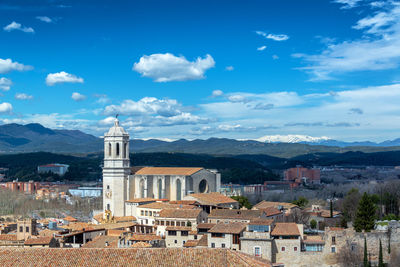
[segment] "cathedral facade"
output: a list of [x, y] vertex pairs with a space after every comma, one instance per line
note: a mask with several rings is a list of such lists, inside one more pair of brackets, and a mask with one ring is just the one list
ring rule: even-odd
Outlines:
[[120, 125], [118, 119], [116, 119], [113, 126], [104, 136], [104, 156], [103, 179], [103, 212], [109, 211], [114, 216], [125, 216], [125, 203], [130, 200], [142, 198], [146, 198], [176, 200], [181, 200], [185, 196], [194, 193], [200, 193], [219, 192], [220, 186], [220, 174], [214, 170], [210, 170], [199, 167], [131, 167], [129, 156], [129, 134]]

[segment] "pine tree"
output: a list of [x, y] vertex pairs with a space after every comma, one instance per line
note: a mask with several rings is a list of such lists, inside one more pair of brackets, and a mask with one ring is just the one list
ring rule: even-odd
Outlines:
[[374, 228], [376, 211], [376, 207], [367, 193], [364, 193], [359, 203], [357, 212], [354, 224], [354, 227], [357, 232], [362, 232], [360, 231], [364, 230], [368, 232]]
[[378, 267], [384, 267], [383, 259], [383, 255], [382, 246], [381, 239], [379, 239], [379, 260]]
[[367, 244], [366, 237], [364, 237], [364, 256], [363, 263], [363, 267], [368, 267], [368, 257], [367, 248]]

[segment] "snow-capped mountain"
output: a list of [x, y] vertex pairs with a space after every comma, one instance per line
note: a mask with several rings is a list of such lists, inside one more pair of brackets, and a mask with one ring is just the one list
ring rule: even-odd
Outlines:
[[320, 143], [332, 140], [328, 137], [324, 136], [319, 137], [315, 137], [306, 135], [267, 135], [254, 140], [261, 142], [270, 143]]

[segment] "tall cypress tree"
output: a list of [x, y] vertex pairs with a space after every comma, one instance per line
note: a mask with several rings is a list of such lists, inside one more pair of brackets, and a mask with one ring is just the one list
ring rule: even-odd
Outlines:
[[357, 212], [354, 224], [354, 227], [357, 232], [362, 232], [360, 231], [364, 230], [368, 232], [374, 228], [376, 212], [376, 207], [373, 202], [370, 196], [366, 193], [364, 193], [359, 203]]
[[382, 246], [381, 239], [379, 239], [379, 260], [378, 267], [384, 267], [383, 259], [383, 255]]
[[367, 244], [366, 237], [364, 237], [364, 256], [363, 263], [363, 267], [368, 267], [368, 257], [367, 248]]

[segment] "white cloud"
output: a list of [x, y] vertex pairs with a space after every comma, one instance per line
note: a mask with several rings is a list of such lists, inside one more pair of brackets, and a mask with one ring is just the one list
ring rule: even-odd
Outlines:
[[11, 80], [4, 77], [3, 77], [1, 78], [0, 79], [0, 90], [5, 91], [6, 91], [10, 90], [11, 84], [12, 86], [12, 82]]
[[14, 62], [10, 59], [1, 59], [0, 57], [0, 74], [3, 73], [7, 73], [11, 71], [25, 71], [33, 69], [33, 67], [32, 66], [24, 65], [20, 63], [16, 62]]
[[53, 21], [52, 19], [46, 16], [38, 16], [35, 18], [43, 22], [50, 23]]
[[110, 126], [114, 124], [115, 118], [116, 117], [110, 116], [104, 119], [99, 121], [99, 124], [103, 126]]
[[233, 71], [234, 69], [234, 67], [232, 66], [228, 66], [224, 69], [228, 71]]
[[257, 48], [258, 51], [262, 51], [266, 49], [268, 47], [266, 46], [262, 46]]
[[73, 100], [79, 102], [77, 101], [82, 101], [86, 99], [87, 98], [86, 96], [81, 94], [77, 92], [73, 92], [71, 97]]
[[15, 30], [24, 31], [22, 32], [30, 33], [34, 33], [34, 29], [30, 27], [26, 27], [21, 25], [21, 24], [14, 21], [12, 22], [4, 27], [3, 26], [3, 30], [9, 32]]
[[10, 114], [12, 112], [12, 108], [13, 109], [11, 104], [6, 102], [4, 102], [0, 104], [0, 113], [5, 114]]
[[203, 79], [206, 71], [215, 66], [215, 61], [209, 54], [204, 58], [199, 57], [193, 62], [188, 61], [183, 55], [178, 57], [166, 52], [165, 54], [153, 54], [149, 56], [145, 55], [141, 57], [139, 62], [133, 64], [133, 70], [141, 74], [142, 76], [152, 78], [156, 82], [182, 81]]
[[212, 93], [212, 97], [218, 97], [223, 95], [224, 94], [222, 90], [214, 90]]
[[[292, 57], [302, 58], [308, 66], [298, 68], [307, 72], [312, 76], [310, 80], [314, 81], [334, 79], [335, 74], [340, 74], [359, 71], [370, 71], [392, 69], [397, 68], [400, 63], [400, 24], [400, 5], [394, 5], [389, 8], [382, 9], [373, 16], [368, 16], [359, 20], [353, 28], [363, 30], [364, 36], [360, 39], [333, 44], [329, 44], [323, 52], [315, 55], [299, 54], [293, 54]], [[373, 38], [369, 35], [373, 33]]]
[[353, 8], [357, 6], [358, 6], [359, 2], [363, 1], [361, 0], [335, 0], [332, 2], [344, 5], [340, 8], [347, 9]]
[[15, 99], [22, 100], [30, 100], [34, 98], [32, 97], [34, 96], [23, 93], [16, 93], [15, 95]]
[[236, 94], [228, 96], [228, 100], [231, 102], [236, 103], [245, 103], [249, 101], [244, 95]]
[[266, 39], [270, 39], [276, 41], [285, 41], [289, 39], [289, 36], [285, 34], [274, 34], [270, 33], [268, 34], [262, 31], [256, 31], [256, 34], [265, 37]]
[[83, 78], [78, 77], [72, 74], [67, 73], [63, 71], [56, 73], [51, 73], [47, 75], [46, 79], [46, 83], [48, 86], [52, 86], [58, 83], [82, 83], [84, 82]]

